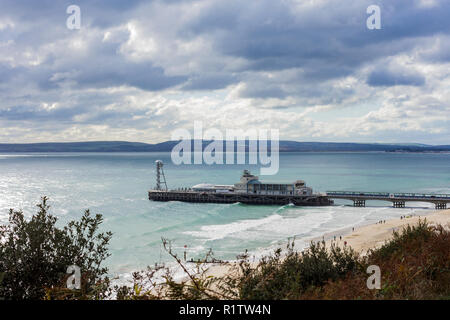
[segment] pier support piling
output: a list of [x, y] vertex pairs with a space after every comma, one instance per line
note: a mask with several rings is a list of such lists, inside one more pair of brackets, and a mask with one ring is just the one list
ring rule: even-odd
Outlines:
[[393, 203], [393, 207], [396, 208], [404, 208], [405, 206], [405, 201], [394, 201]]
[[354, 206], [355, 207], [365, 207], [365, 200], [361, 200], [359, 199], [357, 200], [353, 200]]
[[439, 203], [435, 203], [435, 208], [438, 210], [446, 209], [447, 205], [446, 207], [447, 203], [443, 202]]

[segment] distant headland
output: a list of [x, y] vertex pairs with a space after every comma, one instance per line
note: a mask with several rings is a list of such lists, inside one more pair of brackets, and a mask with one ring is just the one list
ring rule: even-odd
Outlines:
[[[169, 141], [153, 144], [135, 142], [117, 141], [94, 141], [90, 142], [61, 142], [14, 144], [6, 143], [0, 144], [0, 152], [6, 153], [47, 152], [170, 152], [180, 141]], [[415, 144], [411, 143], [407, 144], [358, 143], [320, 142], [299, 142], [295, 141], [281, 140], [279, 143], [279, 151], [282, 152], [450, 152], [450, 145], [437, 145]], [[211, 141], [203, 141], [203, 147], [208, 145]]]

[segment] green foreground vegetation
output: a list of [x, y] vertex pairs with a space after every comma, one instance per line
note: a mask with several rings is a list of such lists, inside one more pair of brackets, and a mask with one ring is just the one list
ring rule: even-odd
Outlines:
[[[171, 270], [164, 266], [151, 267], [133, 274], [133, 283], [127, 286], [113, 285], [107, 276], [108, 270], [101, 265], [109, 255], [108, 245], [112, 237], [112, 232], [100, 232], [99, 228], [103, 220], [101, 215], [92, 216], [88, 209], [78, 221], [72, 221], [62, 228], [56, 226], [57, 218], [49, 213], [48, 199], [44, 197], [38, 207], [38, 213], [26, 220], [22, 211], [10, 210], [8, 224], [0, 226], [0, 299], [10, 300], [31, 299], [36, 300], [87, 299], [92, 300], [115, 299], [140, 300], [163, 299], [378, 299], [450, 299], [450, 233], [442, 226], [430, 226], [425, 220], [394, 233], [392, 239], [379, 248], [370, 251], [362, 257], [349, 247], [340, 248], [335, 246], [327, 248], [324, 242], [312, 243], [309, 248], [301, 252], [294, 250], [294, 242], [287, 243], [286, 250], [280, 249], [253, 265], [246, 253], [238, 257], [237, 263], [228, 265], [230, 270], [223, 276], [217, 277], [208, 274], [208, 264], [197, 262], [193, 270], [173, 252], [169, 240], [162, 239], [164, 247], [186, 274], [185, 281], [175, 281]], [[381, 289], [369, 289], [366, 284], [369, 275], [366, 271], [369, 265], [377, 265], [381, 271]], [[81, 269], [80, 288], [70, 289], [73, 275], [67, 273], [67, 267], [77, 265]], [[205, 261], [212, 257], [212, 252], [208, 252]]]

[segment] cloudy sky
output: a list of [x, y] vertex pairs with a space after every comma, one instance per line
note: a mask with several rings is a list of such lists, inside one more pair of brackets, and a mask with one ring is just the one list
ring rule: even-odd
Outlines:
[[[168, 0], [164, 1], [116, 0], [25, 1], [19, 0], [0, 0], [0, 142], [124, 140], [154, 143], [170, 139], [172, 130], [179, 128], [193, 129], [193, 120], [203, 121], [204, 126], [221, 129], [243, 128], [280, 129], [280, 138], [301, 141], [408, 142], [450, 145], [450, 0], [343, 1], [339, 0]], [[67, 7], [74, 4], [81, 8], [81, 29], [72, 31], [66, 27]], [[373, 4], [381, 8], [381, 30], [369, 30], [366, 25], [368, 6]]]

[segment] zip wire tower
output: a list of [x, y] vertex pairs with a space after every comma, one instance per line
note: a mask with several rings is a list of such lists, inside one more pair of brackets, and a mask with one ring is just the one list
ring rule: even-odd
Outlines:
[[[156, 162], [155, 160], [156, 168], [156, 190], [163, 190], [167, 191], [168, 190], [164, 173], [163, 168], [163, 163], [161, 160], [157, 160]], [[164, 187], [164, 189], [160, 187], [163, 185]]]

